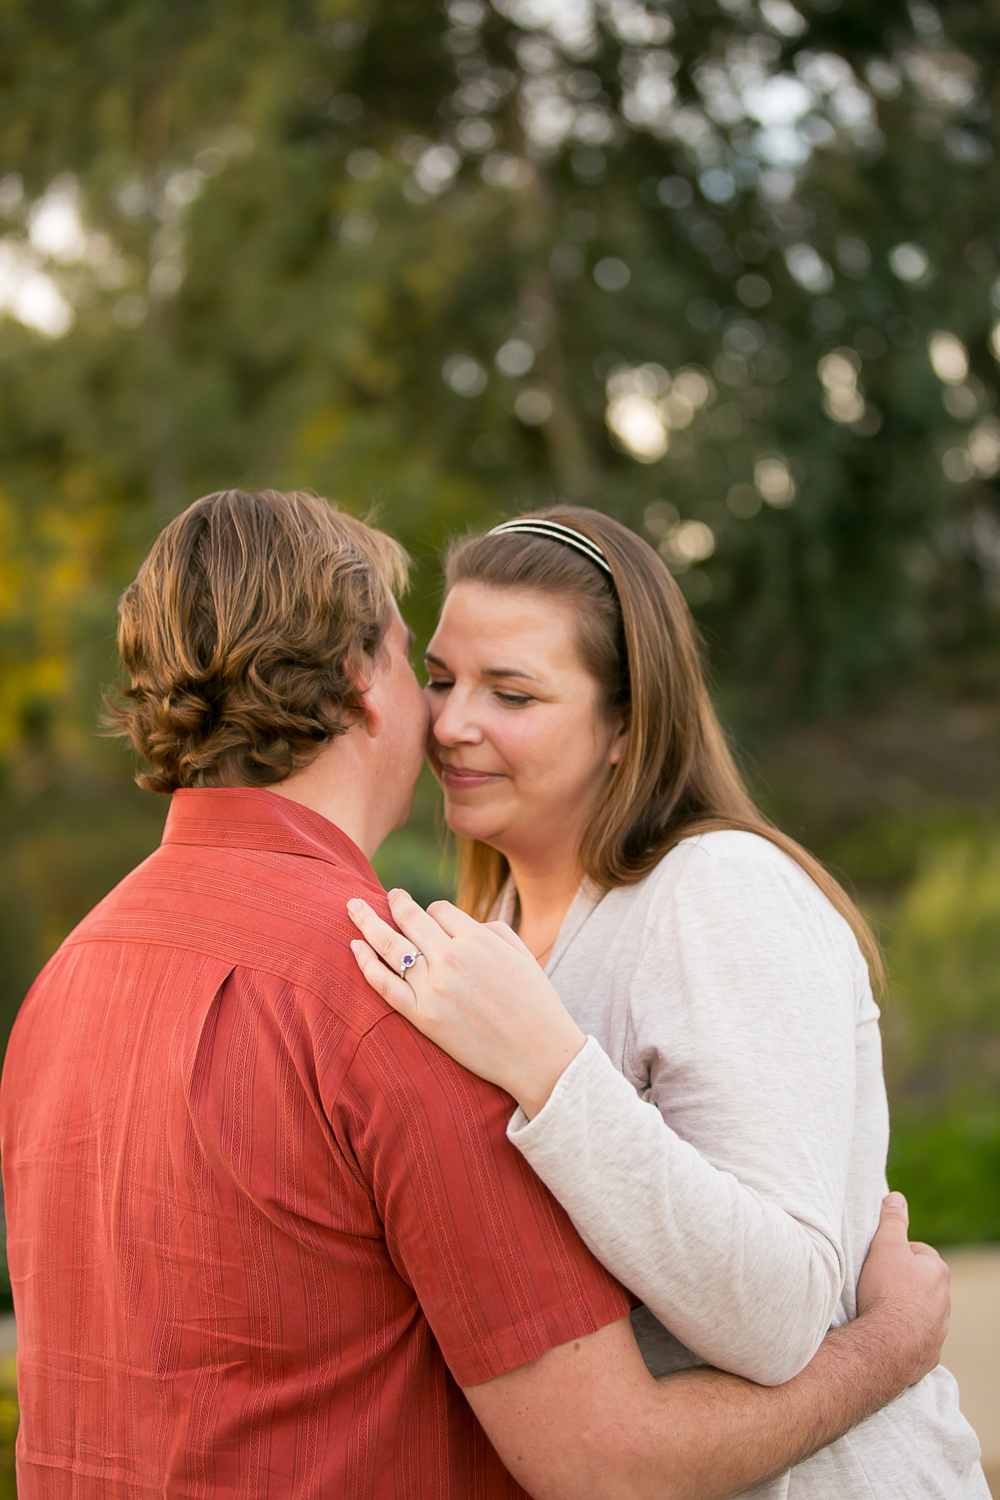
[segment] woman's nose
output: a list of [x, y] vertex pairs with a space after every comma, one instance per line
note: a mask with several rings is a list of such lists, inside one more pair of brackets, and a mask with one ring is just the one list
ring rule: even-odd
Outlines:
[[475, 722], [467, 696], [454, 686], [446, 694], [429, 693], [431, 712], [430, 734], [441, 745], [479, 742], [483, 736], [481, 730]]

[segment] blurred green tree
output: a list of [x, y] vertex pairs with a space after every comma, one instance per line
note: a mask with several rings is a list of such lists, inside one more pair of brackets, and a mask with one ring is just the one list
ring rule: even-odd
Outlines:
[[648, 4], [384, 0], [350, 8], [306, 0], [201, 6], [94, 4], [85, 13], [63, 0], [41, 12], [21, 6], [6, 17], [0, 131], [5, 237], [5, 321], [0, 461], [12, 547], [28, 601], [13, 630], [7, 721], [70, 692], [59, 631], [105, 579], [118, 586], [153, 527], [203, 488], [238, 480], [312, 483], [356, 507], [375, 502], [422, 555], [451, 527], [524, 502], [575, 495], [611, 508], [658, 540], [751, 704], [828, 706], [929, 643], [951, 646], [990, 622], [1000, 551], [993, 476], [1000, 467], [990, 293], [997, 267], [991, 97], [999, 8], [816, 3], [801, 12], [786, 0]]
[[1000, 838], [995, 824], [960, 832], [945, 831], [925, 843], [918, 870], [893, 921], [889, 955], [894, 982], [885, 1010], [887, 1072], [894, 1103], [890, 1176], [893, 1184], [909, 1194], [916, 1204], [914, 1234], [938, 1243], [1000, 1240], [1000, 852]]

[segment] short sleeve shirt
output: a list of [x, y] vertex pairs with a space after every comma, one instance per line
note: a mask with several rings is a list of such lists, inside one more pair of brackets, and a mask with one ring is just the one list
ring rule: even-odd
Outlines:
[[176, 792], [161, 847], [87, 917], [44, 969], [19, 1014], [5, 1061], [0, 1108], [10, 1267], [19, 1329], [19, 1493], [22, 1499], [188, 1497], [283, 1500], [511, 1500], [524, 1494], [503, 1468], [460, 1392], [626, 1315], [631, 1300], [584, 1248], [565, 1216], [504, 1136], [511, 1099], [462, 1069], [387, 1007], [355, 969], [345, 902], [358, 894], [389, 915], [371, 865], [347, 837], [316, 813], [264, 789]]

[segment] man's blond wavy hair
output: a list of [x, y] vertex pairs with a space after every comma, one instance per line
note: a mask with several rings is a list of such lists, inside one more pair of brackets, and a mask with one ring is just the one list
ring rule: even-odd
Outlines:
[[127, 738], [148, 764], [135, 778], [146, 789], [167, 793], [181, 787], [266, 786], [280, 782], [349, 728], [358, 707], [356, 681], [378, 654], [391, 618], [392, 600], [405, 587], [407, 558], [393, 539], [307, 492], [225, 490], [199, 499], [162, 530], [119, 606], [118, 648], [131, 685], [108, 696], [106, 724], [112, 734]]

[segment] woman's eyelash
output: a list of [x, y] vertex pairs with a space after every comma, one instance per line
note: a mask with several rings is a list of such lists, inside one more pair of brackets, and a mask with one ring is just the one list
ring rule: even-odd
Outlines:
[[[522, 707], [534, 701], [530, 695], [520, 695], [498, 691], [495, 696], [501, 702], [508, 706], [515, 707]], [[454, 681], [450, 680], [428, 678], [426, 685], [428, 689], [436, 691], [447, 691], [454, 687]]]

